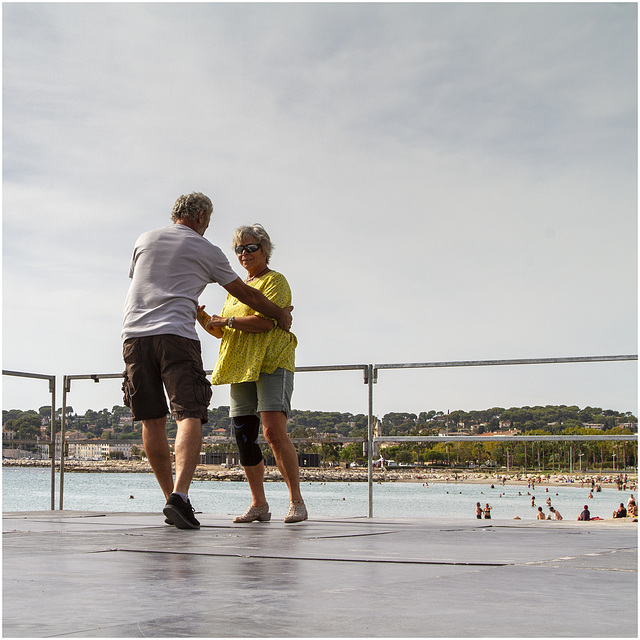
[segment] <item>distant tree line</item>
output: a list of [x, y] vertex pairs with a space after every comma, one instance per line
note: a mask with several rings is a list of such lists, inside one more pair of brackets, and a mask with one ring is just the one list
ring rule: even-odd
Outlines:
[[[130, 411], [126, 406], [114, 405], [110, 412], [106, 407], [100, 411], [88, 410], [82, 415], [75, 413], [73, 407], [66, 407], [65, 431], [79, 431], [86, 439], [141, 440], [141, 422], [132, 421]], [[38, 411], [32, 410], [25, 411], [17, 409], [3, 410], [2, 423], [3, 429], [15, 431], [19, 439], [35, 439], [41, 435], [41, 427], [46, 425], [46, 434], [50, 436], [51, 405], [39, 407]], [[210, 435], [220, 428], [224, 428], [228, 433], [230, 424], [229, 407], [217, 407], [209, 410], [209, 422], [203, 426], [203, 435]], [[177, 426], [173, 418], [170, 414], [167, 419], [167, 433], [170, 438], [175, 437]], [[61, 429], [61, 420], [62, 408], [56, 410], [55, 432], [59, 433]]]
[[497, 407], [484, 410], [463, 411], [457, 410], [444, 413], [440, 411], [421, 412], [417, 415], [412, 413], [389, 413], [382, 418], [383, 435], [419, 435], [429, 429], [445, 430], [450, 433], [473, 431], [478, 434], [503, 430], [515, 429], [523, 433], [543, 429], [548, 435], [559, 434], [568, 428], [580, 428], [592, 424], [602, 425], [603, 432], [610, 430], [621, 424], [632, 424], [637, 432], [637, 418], [630, 412], [622, 413], [614, 410], [590, 407], [581, 409], [577, 406], [555, 405], [544, 406], [503, 408]]
[[[432, 410], [418, 413], [394, 412], [385, 414], [381, 419], [382, 435], [421, 435], [435, 431], [483, 433], [502, 430], [515, 429], [523, 433], [541, 430], [548, 434], [559, 434], [570, 428], [582, 428], [586, 425], [601, 425], [604, 433], [622, 424], [633, 425], [632, 430], [637, 432], [637, 418], [630, 412], [623, 413], [608, 409], [560, 405], [556, 406], [513, 407], [508, 409], [496, 407], [482, 410], [444, 412]], [[288, 430], [293, 437], [311, 437], [321, 434], [349, 437], [367, 437], [368, 417], [363, 414], [301, 410], [293, 409], [288, 422]], [[106, 437], [113, 439], [134, 439], [139, 437], [141, 423], [132, 421], [128, 407], [115, 405], [109, 411], [106, 407], [100, 411], [88, 410], [82, 415], [76, 414], [71, 406], [66, 408], [66, 430], [74, 430], [84, 433], [88, 439]], [[48, 424], [51, 413], [51, 406], [42, 406], [37, 410], [3, 410], [2, 428], [14, 430], [24, 439], [39, 436], [42, 423]], [[209, 409], [209, 421], [203, 427], [203, 435], [208, 436], [223, 430], [230, 436], [231, 422], [228, 405]], [[170, 438], [175, 434], [176, 425], [172, 417], [168, 415], [168, 430]], [[57, 409], [56, 431], [60, 430], [60, 417], [62, 409]]]

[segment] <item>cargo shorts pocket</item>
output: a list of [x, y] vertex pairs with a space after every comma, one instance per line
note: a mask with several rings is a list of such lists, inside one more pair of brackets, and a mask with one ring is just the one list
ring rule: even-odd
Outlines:
[[195, 388], [194, 389], [194, 396], [197, 402], [207, 407], [208, 407], [213, 394], [211, 383], [207, 380], [206, 372], [202, 369], [194, 365], [193, 370], [193, 376]]
[[123, 379], [122, 388], [124, 405], [131, 408], [131, 399], [135, 392], [132, 381], [129, 374], [130, 366], [138, 360], [139, 356], [139, 346], [136, 340], [128, 341], [123, 344], [123, 359], [126, 366], [125, 370], [123, 372]]
[[123, 397], [123, 405], [130, 408], [131, 398], [130, 383], [126, 369], [123, 373], [123, 380], [122, 387]]

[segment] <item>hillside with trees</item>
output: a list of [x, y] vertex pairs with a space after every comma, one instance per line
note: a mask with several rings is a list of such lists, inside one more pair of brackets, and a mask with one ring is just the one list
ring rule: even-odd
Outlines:
[[[514, 407], [508, 409], [496, 407], [483, 410], [442, 412], [433, 410], [414, 413], [391, 412], [375, 419], [380, 425], [381, 435], [388, 436], [427, 435], [440, 432], [478, 434], [514, 430], [524, 434], [528, 432], [543, 432], [550, 435], [563, 433], [568, 429], [597, 428], [604, 433], [622, 426], [631, 433], [637, 432], [637, 418], [630, 412], [623, 413], [608, 409], [560, 405], [556, 406]], [[132, 421], [128, 407], [115, 405], [112, 409], [88, 410], [82, 415], [76, 414], [71, 406], [66, 408], [66, 431], [78, 431], [88, 439], [139, 439], [141, 423]], [[301, 410], [293, 409], [288, 422], [288, 431], [293, 437], [306, 438], [326, 435], [330, 438], [367, 436], [367, 416], [362, 414]], [[40, 435], [41, 428], [49, 425], [51, 406], [43, 406], [36, 410], [3, 410], [2, 422], [4, 430], [13, 430], [21, 439], [31, 439]], [[231, 420], [228, 415], [229, 406], [222, 406], [209, 409], [209, 422], [203, 426], [203, 436], [231, 434]], [[168, 422], [169, 437], [175, 436], [176, 422], [169, 415]], [[59, 432], [61, 409], [57, 409], [57, 428]]]

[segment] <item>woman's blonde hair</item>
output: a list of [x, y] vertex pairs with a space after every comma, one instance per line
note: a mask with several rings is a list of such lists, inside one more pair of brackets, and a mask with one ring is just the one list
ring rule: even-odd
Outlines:
[[265, 255], [267, 264], [268, 264], [273, 250], [273, 245], [268, 234], [262, 225], [258, 223], [255, 223], [250, 226], [246, 225], [238, 227], [235, 232], [233, 238], [233, 243], [232, 247], [235, 253], [236, 247], [241, 244], [244, 237], [249, 236], [256, 240], [256, 243], [260, 244]]

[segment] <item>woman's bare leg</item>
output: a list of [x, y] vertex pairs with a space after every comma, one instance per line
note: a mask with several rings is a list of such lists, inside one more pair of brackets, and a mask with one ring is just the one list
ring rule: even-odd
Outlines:
[[262, 506], [268, 503], [267, 502], [264, 491], [264, 463], [262, 460], [258, 465], [246, 466], [243, 468], [249, 484], [252, 498], [251, 506]]
[[299, 468], [297, 452], [286, 431], [286, 416], [284, 412], [278, 411], [265, 411], [260, 413], [265, 438], [273, 451], [277, 466], [288, 487], [291, 502], [303, 502], [300, 490]]

